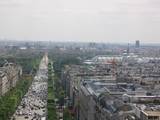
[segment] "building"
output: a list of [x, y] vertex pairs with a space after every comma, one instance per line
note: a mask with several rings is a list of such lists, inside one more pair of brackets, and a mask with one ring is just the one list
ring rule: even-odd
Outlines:
[[[160, 109], [152, 110], [155, 106], [160, 108], [157, 104], [159, 104], [160, 100], [159, 101], [160, 95], [160, 67], [159, 62], [160, 64], [160, 59], [151, 57], [142, 57], [132, 55], [126, 56], [106, 56], [101, 55], [93, 58], [93, 59], [85, 61], [83, 65], [72, 65], [66, 66], [63, 72], [62, 77], [62, 81], [68, 100], [71, 110], [74, 114], [76, 120], [155, 120], [151, 118], [155, 118], [157, 120], [158, 117], [153, 112], [153, 115], [145, 113], [147, 111], [160, 111]], [[140, 105], [143, 107], [136, 107]]]
[[17, 82], [19, 79], [19, 78], [22, 74], [22, 68], [18, 65], [11, 63], [7, 63], [3, 65], [4, 66], [0, 68], [0, 96], [4, 95], [4, 94], [10, 90], [11, 88], [15, 87]]
[[138, 40], [136, 40], [135, 45], [136, 48], [139, 48], [140, 46], [140, 41]]
[[160, 111], [142, 111], [141, 116], [141, 120], [160, 120]]

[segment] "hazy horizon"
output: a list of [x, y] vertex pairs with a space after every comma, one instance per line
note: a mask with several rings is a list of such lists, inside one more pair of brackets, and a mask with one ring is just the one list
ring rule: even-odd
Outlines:
[[160, 0], [133, 0], [135, 1], [127, 0], [114, 0], [110, 1], [102, 0], [82, 0], [78, 1], [74, 0], [26, 0], [0, 0], [0, 17], [1, 15], [0, 24], [0, 39], [15, 40], [29, 40], [34, 41], [36, 40], [41, 41], [45, 40], [49, 41], [62, 42], [88, 42], [121, 43], [133, 43], [137, 40], [139, 40], [143, 43], [160, 43], [160, 37], [159, 33], [160, 29]]

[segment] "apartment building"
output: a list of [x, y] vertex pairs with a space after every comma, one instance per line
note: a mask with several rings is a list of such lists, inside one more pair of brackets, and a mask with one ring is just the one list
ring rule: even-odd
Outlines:
[[22, 74], [22, 68], [20, 66], [13, 63], [7, 63], [3, 65], [4, 66], [0, 68], [0, 96], [4, 95], [4, 94], [10, 90], [11, 88], [15, 87], [17, 82], [19, 79], [19, 78]]

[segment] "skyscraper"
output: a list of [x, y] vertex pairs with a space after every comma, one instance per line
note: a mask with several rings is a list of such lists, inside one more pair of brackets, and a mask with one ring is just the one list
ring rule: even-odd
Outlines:
[[140, 41], [138, 40], [136, 40], [135, 45], [136, 48], [139, 48], [140, 46]]
[[127, 53], [128, 56], [130, 52], [130, 46], [128, 42]]

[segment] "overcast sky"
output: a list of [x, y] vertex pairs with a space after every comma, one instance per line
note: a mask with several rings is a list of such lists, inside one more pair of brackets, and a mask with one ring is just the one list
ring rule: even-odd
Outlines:
[[132, 42], [138, 39], [142, 42], [160, 42], [160, 0], [0, 0], [0, 38], [14, 39], [21, 40], [42, 40], [65, 41], [87, 41], [110, 42]]

